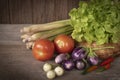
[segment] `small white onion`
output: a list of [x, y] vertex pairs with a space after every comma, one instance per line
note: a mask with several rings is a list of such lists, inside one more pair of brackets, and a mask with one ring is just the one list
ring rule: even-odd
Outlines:
[[43, 70], [46, 72], [50, 71], [52, 69], [52, 65], [48, 63], [45, 63], [43, 66]]
[[57, 76], [62, 76], [64, 73], [64, 71], [62, 67], [59, 66], [54, 69], [56, 70], [54, 70]]
[[48, 71], [46, 75], [48, 79], [54, 79], [56, 75], [54, 71], [53, 70], [49, 70], [51, 71]]

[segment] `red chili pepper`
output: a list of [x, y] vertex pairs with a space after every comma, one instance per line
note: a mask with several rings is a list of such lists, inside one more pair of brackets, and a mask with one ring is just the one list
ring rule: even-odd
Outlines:
[[110, 68], [111, 64], [107, 64], [103, 66], [98, 69], [97, 72], [101, 72], [106, 70]]
[[100, 62], [100, 66], [105, 66], [103, 65], [109, 64], [114, 61], [114, 57], [110, 57], [108, 58], [101, 63]]
[[111, 64], [106, 64], [104, 67], [106, 70], [110, 68]]

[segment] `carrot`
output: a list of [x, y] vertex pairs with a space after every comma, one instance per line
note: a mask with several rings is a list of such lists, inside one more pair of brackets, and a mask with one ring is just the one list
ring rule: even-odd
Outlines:
[[96, 65], [94, 65], [90, 67], [83, 71], [82, 74], [86, 74], [93, 71], [97, 69], [99, 67]]

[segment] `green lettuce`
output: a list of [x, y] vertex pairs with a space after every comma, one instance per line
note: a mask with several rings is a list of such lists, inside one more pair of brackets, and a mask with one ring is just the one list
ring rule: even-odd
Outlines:
[[78, 8], [75, 8], [70, 11], [69, 15], [71, 19], [70, 18], [71, 27], [72, 25], [74, 29], [72, 34], [71, 34], [73, 38], [74, 39], [79, 42], [84, 41], [86, 41], [90, 43], [95, 42], [98, 44], [111, 43], [111, 42], [114, 43], [118, 43], [116, 42], [120, 41], [120, 2], [117, 0], [92, 0], [88, 2], [84, 2], [80, 1], [79, 6]]

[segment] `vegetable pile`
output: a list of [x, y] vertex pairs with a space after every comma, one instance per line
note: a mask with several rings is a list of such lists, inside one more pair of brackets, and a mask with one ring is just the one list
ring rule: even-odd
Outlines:
[[62, 76], [64, 72], [64, 70], [69, 71], [76, 69], [79, 70], [83, 70], [82, 74], [86, 74], [92, 71], [97, 70], [97, 72], [101, 72], [110, 68], [111, 64], [118, 55], [120, 55], [120, 35], [120, 1], [116, 0], [92, 0], [88, 2], [83, 2], [81, 1], [78, 8], [74, 8], [69, 12], [70, 19], [52, 22], [43, 24], [33, 25], [26, 27], [22, 28], [21, 30], [22, 36], [21, 34], [22, 41], [26, 44], [26, 48], [28, 49], [32, 49], [33, 55], [37, 60], [42, 61], [47, 61], [53, 59], [55, 59], [55, 64], [60, 65], [54, 68], [53, 68], [52, 64], [46, 63], [43, 65], [43, 69], [46, 73], [46, 75], [49, 79], [53, 79], [57, 76]]
[[58, 77], [63, 75], [64, 73], [64, 69], [62, 67], [58, 66], [54, 68], [53, 69], [53, 65], [48, 63], [46, 63], [43, 65], [43, 69], [46, 73], [46, 75], [48, 79], [54, 79], [57, 75]]

